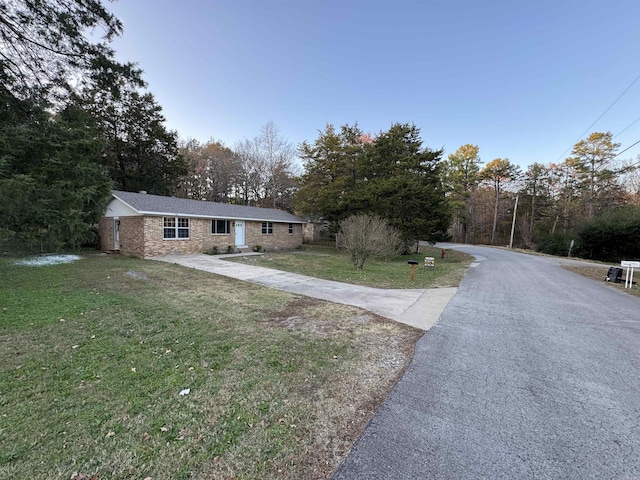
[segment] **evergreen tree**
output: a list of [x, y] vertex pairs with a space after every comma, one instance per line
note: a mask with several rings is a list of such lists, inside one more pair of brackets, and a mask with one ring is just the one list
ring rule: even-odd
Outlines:
[[453, 216], [453, 229], [455, 241], [467, 242], [469, 237], [469, 224], [473, 225], [473, 209], [472, 194], [476, 189], [479, 182], [480, 159], [478, 145], [464, 144], [455, 153], [449, 155], [447, 161], [443, 162], [443, 175], [445, 187]]
[[98, 221], [104, 209], [112, 184], [105, 170], [100, 164], [100, 160], [103, 143], [91, 115], [71, 103], [59, 113], [52, 116], [47, 110], [48, 105], [17, 98], [3, 87], [0, 92], [0, 203], [3, 207], [0, 211], [1, 238], [16, 248], [24, 250], [58, 250], [62, 248], [74, 248], [93, 239], [92, 225]]
[[537, 221], [541, 216], [550, 199], [550, 169], [539, 163], [534, 163], [528, 167], [524, 175], [523, 182], [523, 187], [521, 191], [522, 207], [524, 214], [519, 221], [523, 245], [530, 246], [534, 239]]
[[580, 141], [573, 146], [571, 159], [576, 166], [581, 183], [584, 208], [586, 218], [590, 219], [604, 210], [609, 210], [619, 205], [622, 194], [622, 189], [618, 182], [618, 176], [612, 163], [620, 144], [613, 142], [611, 132], [594, 132], [585, 139]]
[[339, 133], [329, 124], [313, 144], [303, 143], [300, 148], [300, 156], [305, 160], [305, 170], [297, 196], [298, 207], [303, 212], [335, 223], [354, 214], [365, 214], [376, 215], [385, 219], [402, 233], [405, 242], [420, 240], [439, 240], [445, 238], [450, 217], [440, 176], [440, 163], [442, 152], [423, 148], [418, 127], [408, 124], [395, 124], [386, 132], [382, 132], [373, 140], [356, 126], [343, 126]]
[[636, 259], [640, 258], [640, 207], [634, 206], [627, 206], [615, 210], [609, 211], [605, 214], [593, 218], [581, 224], [576, 230], [576, 254], [584, 258], [608, 262], [619, 262], [623, 260]]
[[122, 23], [105, 9], [100, 0], [86, 0], [69, 2], [65, 0], [0, 0], [0, 68], [3, 72], [7, 87], [13, 94], [26, 98], [34, 94], [58, 101], [67, 97], [78, 80], [105, 89], [117, 89], [119, 78], [127, 78], [142, 87], [143, 82], [140, 77], [141, 71], [131, 63], [121, 64], [114, 59], [114, 52], [109, 45], [112, 39], [122, 33]]
[[144, 190], [154, 194], [167, 195], [175, 193], [182, 176], [186, 175], [188, 170], [186, 160], [179, 154], [177, 133], [166, 128], [162, 109], [151, 93], [143, 93], [131, 85], [122, 87], [116, 93], [106, 90], [93, 90], [85, 93], [82, 101], [94, 116], [106, 143], [102, 160], [117, 188], [126, 191], [135, 191]]
[[380, 133], [372, 144], [368, 145], [358, 173], [359, 181], [350, 199], [357, 210], [363, 213], [375, 214], [388, 220], [390, 224], [402, 232], [403, 238], [406, 242], [419, 240], [434, 241], [445, 239], [450, 219], [450, 213], [445, 197], [440, 174], [442, 150], [435, 151], [423, 147], [419, 129], [415, 125], [407, 124], [395, 124], [386, 132]]
[[497, 231], [499, 212], [500, 195], [506, 184], [517, 179], [520, 175], [520, 171], [518, 166], [511, 163], [508, 159], [497, 158], [487, 164], [484, 169], [480, 172], [480, 178], [492, 185], [495, 193], [493, 223], [491, 237], [491, 244], [494, 245], [497, 240]]
[[313, 217], [336, 222], [349, 216], [353, 211], [350, 201], [350, 195], [356, 187], [358, 176], [358, 162], [364, 151], [365, 142], [367, 138], [356, 125], [352, 126], [343, 125], [338, 133], [332, 125], [327, 125], [312, 145], [304, 141], [299, 148], [299, 155], [304, 162], [305, 173], [301, 176], [300, 187], [295, 196], [297, 208], [303, 213]]
[[131, 190], [145, 189], [155, 193], [170, 193], [187, 169], [178, 153], [176, 135], [165, 128], [161, 109], [151, 94], [137, 91], [144, 84], [135, 65], [117, 63], [108, 42], [122, 31], [122, 23], [104, 8], [100, 0], [67, 1], [63, 0], [0, 0], [0, 155], [0, 238], [22, 243], [27, 248], [54, 249], [77, 246], [90, 239], [93, 225], [103, 212], [112, 184], [109, 175], [113, 177], [116, 187]]

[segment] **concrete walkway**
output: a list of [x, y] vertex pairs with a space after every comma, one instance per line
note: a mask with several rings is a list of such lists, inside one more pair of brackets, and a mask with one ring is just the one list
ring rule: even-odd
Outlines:
[[436, 324], [442, 312], [457, 291], [457, 287], [429, 289], [381, 289], [319, 279], [307, 276], [261, 267], [232, 262], [223, 260], [230, 255], [213, 256], [201, 254], [195, 255], [173, 255], [150, 258], [157, 260], [206, 271], [216, 274], [319, 299], [360, 307], [385, 317], [426, 331]]

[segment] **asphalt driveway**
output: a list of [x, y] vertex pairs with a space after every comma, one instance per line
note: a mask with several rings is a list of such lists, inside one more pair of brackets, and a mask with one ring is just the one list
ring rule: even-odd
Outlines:
[[476, 260], [437, 324], [418, 341], [412, 364], [336, 474], [333, 479], [523, 479], [630, 479], [640, 477], [640, 299], [560, 268], [558, 260], [497, 249], [465, 246], [456, 248], [476, 256]]

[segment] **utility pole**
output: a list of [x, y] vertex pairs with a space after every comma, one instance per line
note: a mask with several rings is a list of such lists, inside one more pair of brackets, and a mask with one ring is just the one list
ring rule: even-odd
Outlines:
[[516, 195], [515, 205], [514, 208], [512, 224], [510, 240], [509, 248], [511, 249], [513, 246], [514, 230], [515, 232], [516, 217], [518, 205], [518, 201], [519, 197], [520, 196]]

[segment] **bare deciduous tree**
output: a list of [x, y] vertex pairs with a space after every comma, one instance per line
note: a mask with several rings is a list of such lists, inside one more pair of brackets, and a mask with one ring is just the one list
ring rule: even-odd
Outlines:
[[631, 160], [627, 160], [622, 163], [622, 168], [623, 174], [621, 178], [621, 182], [630, 196], [630, 200], [632, 204], [640, 205], [640, 154], [635, 161]]
[[269, 121], [262, 127], [260, 135], [255, 140], [258, 154], [260, 157], [263, 168], [263, 184], [265, 188], [265, 198], [271, 198], [273, 208], [277, 207], [277, 201], [280, 193], [287, 188], [288, 182], [291, 176], [289, 173], [291, 169], [292, 160], [295, 156], [295, 148], [285, 139], [281, 135], [279, 129], [273, 121]]
[[235, 192], [236, 178], [240, 170], [238, 157], [222, 143], [213, 139], [201, 145], [197, 140], [192, 139], [182, 143], [184, 144], [180, 147], [180, 152], [187, 162], [189, 170], [187, 175], [182, 180], [179, 194], [185, 197], [227, 203]]
[[262, 173], [264, 169], [255, 140], [250, 140], [246, 138], [236, 143], [235, 148], [235, 153], [238, 160], [239, 170], [236, 179], [236, 195], [242, 198], [242, 202], [245, 206], [256, 202], [261, 199]]
[[292, 199], [296, 185], [296, 178], [295, 166], [293, 162], [296, 152], [292, 145], [282, 137], [278, 128], [271, 120], [261, 130], [260, 134], [252, 139], [244, 139], [235, 144], [235, 152], [239, 162], [239, 172], [236, 190], [242, 198], [244, 203], [292, 210]]
[[351, 256], [351, 261], [357, 269], [362, 270], [367, 259], [378, 256], [387, 259], [401, 251], [403, 244], [400, 231], [389, 225], [385, 219], [377, 216], [371, 216], [366, 215], [353, 215], [340, 222], [340, 231], [336, 237], [337, 247], [347, 250]]

